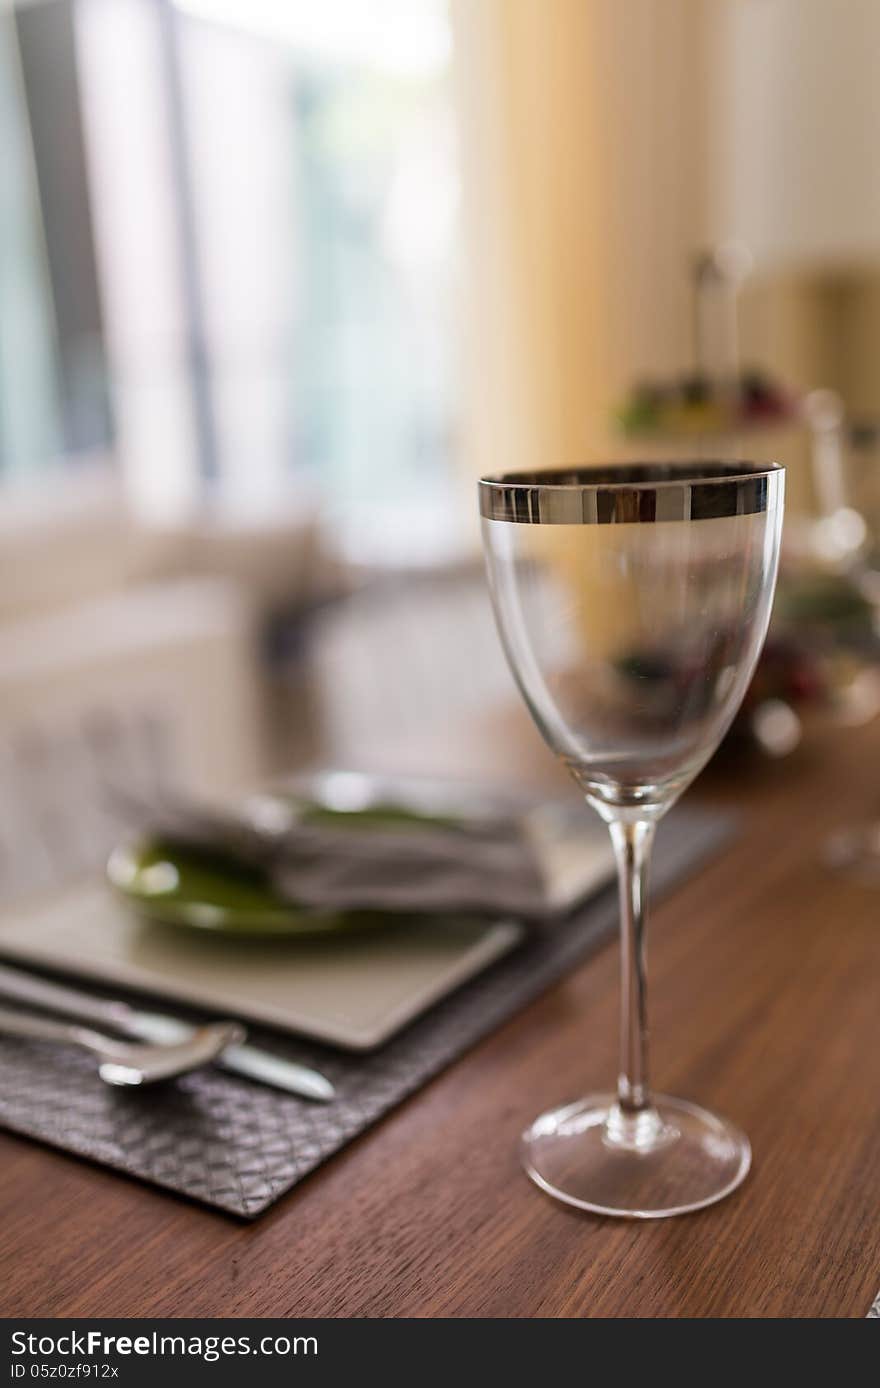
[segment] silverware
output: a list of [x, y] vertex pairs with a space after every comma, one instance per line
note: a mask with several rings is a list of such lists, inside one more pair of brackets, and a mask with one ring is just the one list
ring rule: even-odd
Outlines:
[[[0, 996], [50, 1011], [59, 1012], [81, 1021], [103, 1025], [124, 1035], [163, 1045], [186, 1043], [197, 1029], [181, 1019], [134, 1008], [125, 1003], [106, 999], [5, 966], [0, 966]], [[327, 1102], [335, 1098], [335, 1089], [327, 1078], [310, 1067], [281, 1058], [243, 1041], [237, 1041], [226, 1046], [216, 1058], [216, 1063], [226, 1070], [276, 1088], [318, 1101]]]
[[187, 1040], [169, 1044], [134, 1044], [110, 1037], [86, 1027], [0, 1007], [0, 1034], [75, 1045], [98, 1056], [100, 1079], [113, 1086], [135, 1086], [149, 1084], [179, 1076], [210, 1063], [227, 1047], [244, 1039], [244, 1029], [235, 1022], [213, 1023], [194, 1029]]

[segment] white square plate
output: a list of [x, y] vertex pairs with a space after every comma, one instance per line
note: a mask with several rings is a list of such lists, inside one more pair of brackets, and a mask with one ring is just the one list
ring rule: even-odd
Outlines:
[[[0, 915], [0, 954], [25, 963], [197, 1006], [217, 1015], [230, 1015], [357, 1051], [376, 1048], [438, 1000], [510, 951], [525, 936], [525, 926], [514, 921], [440, 920], [314, 939], [243, 939], [155, 924], [134, 915], [98, 878], [6, 909]], [[606, 883], [614, 872], [607, 832], [576, 802], [570, 810], [553, 804], [525, 814], [528, 826], [545, 867], [549, 898], [558, 906], [568, 905]], [[455, 788], [446, 788], [451, 804]]]

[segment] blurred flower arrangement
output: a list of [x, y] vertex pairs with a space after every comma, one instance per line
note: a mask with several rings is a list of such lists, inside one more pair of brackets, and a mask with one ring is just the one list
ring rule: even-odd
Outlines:
[[[647, 380], [635, 384], [614, 411], [615, 423], [624, 438], [694, 457], [694, 446], [705, 447], [708, 456], [737, 457], [740, 438], [751, 430], [796, 426], [808, 431], [819, 514], [806, 528], [806, 543], [796, 542], [784, 551], [771, 627], [756, 673], [726, 741], [738, 751], [751, 747], [778, 758], [794, 750], [814, 717], [853, 723], [866, 721], [880, 711], [880, 559], [872, 553], [865, 518], [848, 503], [843, 460], [845, 428], [843, 403], [832, 391], [818, 390], [801, 397], [764, 369], [738, 367], [737, 295], [751, 265], [746, 249], [730, 244], [700, 255], [693, 266], [696, 370], [665, 380]], [[648, 652], [638, 652], [628, 662], [644, 679]]]
[[785, 756], [800, 743], [805, 726], [815, 717], [833, 718], [846, 724], [866, 721], [880, 709], [880, 645], [875, 608], [854, 576], [818, 571], [782, 572], [779, 580], [772, 624], [754, 677], [729, 736], [739, 747], [748, 742], [771, 756]]
[[668, 381], [646, 381], [635, 385], [616, 412], [617, 423], [624, 435], [630, 438], [680, 439], [682, 435], [729, 434], [750, 428], [789, 422], [797, 416], [797, 400], [766, 372], [752, 367], [733, 380], [722, 383], [703, 373], [696, 372]]

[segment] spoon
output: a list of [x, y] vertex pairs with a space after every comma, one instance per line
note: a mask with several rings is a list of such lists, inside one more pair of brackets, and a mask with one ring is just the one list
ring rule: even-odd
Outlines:
[[244, 1042], [246, 1032], [237, 1022], [218, 1022], [198, 1027], [187, 1040], [173, 1044], [129, 1043], [110, 1037], [89, 1028], [0, 1007], [0, 1034], [73, 1044], [90, 1051], [99, 1058], [99, 1075], [108, 1085], [133, 1086], [148, 1084], [182, 1075], [210, 1063], [227, 1047]]

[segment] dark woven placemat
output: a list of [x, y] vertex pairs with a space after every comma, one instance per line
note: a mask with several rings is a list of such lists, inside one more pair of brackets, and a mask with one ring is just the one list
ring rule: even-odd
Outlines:
[[[255, 1217], [298, 1181], [566, 973], [616, 929], [616, 896], [609, 886], [566, 924], [532, 939], [432, 1009], [377, 1052], [356, 1056], [252, 1028], [252, 1040], [282, 1054], [314, 1063], [337, 1085], [337, 1098], [329, 1105], [313, 1104], [210, 1068], [150, 1092], [112, 1089], [100, 1081], [88, 1056], [73, 1049], [0, 1037], [0, 1122], [6, 1127], [243, 1217]], [[731, 817], [677, 808], [661, 826], [653, 872], [654, 893], [666, 891], [726, 842], [734, 829]]]

